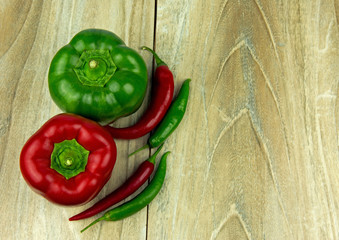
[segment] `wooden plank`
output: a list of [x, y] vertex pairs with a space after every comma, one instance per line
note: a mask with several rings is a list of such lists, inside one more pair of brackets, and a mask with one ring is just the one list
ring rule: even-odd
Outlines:
[[156, 50], [175, 73], [177, 90], [185, 78], [192, 77], [190, 101], [187, 114], [179, 129], [174, 133], [164, 147], [172, 151], [166, 184], [160, 195], [150, 206], [148, 239], [338, 239], [338, 109], [338, 44], [337, 9], [332, 1], [273, 1], [251, 0], [202, 1], [198, 0], [182, 1], [168, 1], [158, 0], [157, 5]]
[[[338, 145], [339, 123], [338, 96], [338, 1], [319, 1], [218, 0], [212, 1], [195, 0], [181, 1], [148, 1], [99, 1], [4, 1], [0, 5], [0, 71], [2, 75], [0, 87], [0, 200], [1, 239], [108, 239], [112, 238], [135, 239], [338, 239], [338, 182]], [[123, 38], [128, 45], [136, 49], [143, 44], [152, 47], [156, 6], [156, 50], [175, 75], [176, 93], [184, 79], [191, 78], [191, 93], [187, 112], [180, 126], [166, 142], [164, 149], [172, 152], [168, 159], [168, 171], [163, 189], [147, 209], [123, 221], [98, 224], [82, 235], [78, 231], [95, 218], [69, 223], [67, 218], [91, 205], [72, 208], [65, 208], [54, 205], [32, 192], [22, 178], [18, 166], [20, 150], [27, 139], [49, 118], [60, 112], [49, 96], [47, 81], [48, 66], [56, 51], [68, 42], [74, 34], [83, 29], [93, 27], [111, 30]], [[112, 178], [95, 200], [99, 199], [121, 184], [148, 155], [147, 151], [127, 160], [127, 154], [146, 142], [147, 137], [133, 141], [117, 141], [118, 159]], [[146, 102], [136, 114], [117, 122], [120, 127], [135, 122], [146, 107]], [[151, 74], [152, 65], [150, 53], [142, 52]]]
[[[0, 233], [0, 239], [109, 239], [113, 236], [119, 236], [123, 239], [145, 239], [147, 210], [142, 211], [133, 217], [116, 223], [104, 224], [99, 224], [84, 234], [80, 235], [80, 230], [95, 218], [69, 223], [68, 218], [93, 204], [91, 203], [81, 207], [67, 208], [54, 205], [50, 203], [30, 190], [20, 174], [18, 162], [20, 151], [26, 140], [46, 121], [60, 111], [50, 98], [47, 81], [48, 68], [52, 58], [59, 48], [68, 43], [77, 32], [87, 28], [100, 28], [113, 31], [123, 39], [127, 45], [139, 51], [139, 47], [143, 45], [153, 46], [154, 3], [143, 1], [133, 1], [119, 2], [106, 0], [98, 2], [88, 1], [2, 1], [0, 11], [0, 65], [1, 75], [0, 94], [2, 100], [0, 104], [0, 156], [1, 212], [0, 221], [2, 225]], [[145, 143], [147, 138], [143, 138], [135, 141], [117, 141], [118, 153], [117, 162], [111, 179], [94, 201], [98, 200], [124, 182], [127, 178], [148, 155], [147, 151], [127, 160], [128, 153]], [[139, 111], [116, 125], [127, 125], [135, 122], [145, 108], [147, 100]], [[152, 57], [148, 54], [141, 53], [146, 61], [151, 75], [152, 63]]]

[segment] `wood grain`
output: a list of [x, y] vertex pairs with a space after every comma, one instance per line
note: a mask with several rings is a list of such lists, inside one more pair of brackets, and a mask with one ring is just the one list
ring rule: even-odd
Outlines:
[[[146, 209], [134, 217], [117, 223], [113, 226], [109, 224], [95, 226], [92, 231], [80, 236], [80, 230], [93, 219], [71, 223], [66, 219], [93, 204], [92, 203], [76, 208], [64, 208], [53, 205], [31, 191], [21, 176], [19, 169], [18, 161], [21, 148], [27, 139], [46, 121], [60, 111], [52, 101], [48, 91], [47, 76], [49, 64], [54, 55], [59, 48], [68, 43], [73, 35], [83, 29], [95, 27], [109, 30], [114, 32], [124, 39], [127, 45], [137, 50], [141, 45], [153, 45], [154, 4], [136, 1], [116, 3], [107, 0], [98, 6], [94, 2], [74, 1], [35, 1], [31, 2], [23, 1], [15, 3], [8, 1], [3, 6], [2, 12], [12, 17], [2, 20], [1, 25], [5, 24], [14, 25], [14, 30], [1, 27], [1, 36], [9, 36], [1, 47], [0, 69], [2, 73], [1, 99], [7, 99], [1, 102], [1, 161], [0, 178], [2, 193], [0, 197], [2, 202], [0, 222], [2, 223], [1, 236], [10, 239], [90, 239], [97, 238], [106, 239], [112, 236], [119, 236], [123, 239], [145, 239], [147, 213]], [[117, 140], [118, 154], [117, 161], [112, 178], [95, 200], [96, 201], [123, 183], [126, 179], [148, 155], [147, 152], [127, 160], [127, 154], [145, 142], [147, 138], [143, 138], [138, 141], [125, 142]], [[137, 113], [118, 125], [134, 123], [141, 113]], [[150, 55], [141, 53], [144, 57], [151, 74], [152, 64], [152, 59]], [[14, 21], [16, 15], [25, 20]], [[18, 12], [18, 6], [23, 6], [21, 11], [27, 12]], [[135, 25], [135, 21], [141, 24]]]
[[[303, 0], [279, 1], [260, 0], [114, 1], [12, 1], [2, 0], [0, 6], [0, 70], [1, 74], [0, 95], [0, 162], [1, 239], [203, 239], [339, 239], [338, 209], [339, 205], [339, 161], [338, 143], [339, 125], [339, 100], [338, 96], [339, 62], [338, 1]], [[174, 73], [176, 93], [184, 79], [191, 78], [191, 91], [187, 113], [180, 126], [167, 141], [164, 148], [172, 152], [168, 160], [168, 171], [163, 189], [154, 201], [141, 212], [123, 221], [98, 224], [82, 235], [78, 232], [93, 219], [69, 223], [67, 218], [92, 204], [74, 208], [63, 208], [51, 204], [31, 191], [21, 176], [18, 165], [20, 150], [27, 139], [49, 118], [60, 112], [49, 96], [47, 81], [48, 66], [56, 51], [65, 44], [79, 31], [90, 27], [103, 28], [115, 32], [130, 46], [137, 50], [141, 45], [153, 46]], [[113, 176], [96, 200], [101, 198], [121, 184], [149, 154], [145, 152], [127, 160], [127, 153], [146, 143], [147, 137], [131, 141], [117, 141], [119, 152]], [[139, 112], [117, 122], [118, 127], [134, 123], [148, 105], [146, 100]], [[152, 59], [149, 53], [140, 52], [147, 63], [151, 78]]]

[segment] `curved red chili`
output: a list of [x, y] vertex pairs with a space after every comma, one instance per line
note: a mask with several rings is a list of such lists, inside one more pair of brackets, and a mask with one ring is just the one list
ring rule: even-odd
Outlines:
[[165, 180], [167, 164], [167, 158], [170, 152], [166, 152], [161, 158], [159, 165], [155, 173], [153, 178], [148, 186], [140, 193], [136, 197], [129, 201], [121, 205], [106, 212], [102, 217], [98, 218], [88, 225], [88, 226], [81, 230], [81, 233], [88, 229], [88, 228], [101, 221], [116, 221], [124, 219], [138, 212], [145, 207], [151, 203], [153, 199], [157, 196], [161, 189]]
[[149, 159], [145, 161], [140, 165], [136, 171], [125, 183], [101, 200], [88, 209], [74, 216], [69, 219], [71, 221], [83, 219], [93, 216], [103, 211], [126, 198], [132, 194], [137, 190], [145, 183], [152, 173], [154, 169], [155, 160], [163, 145], [161, 145], [153, 155]]
[[144, 46], [142, 49], [150, 51], [154, 56], [157, 66], [155, 73], [155, 77], [152, 83], [151, 98], [150, 104], [147, 110], [135, 125], [129, 127], [123, 128], [118, 128], [112, 127], [108, 125], [104, 127], [111, 133], [114, 138], [123, 139], [135, 139], [141, 137], [145, 135], [154, 129], [160, 122], [163, 118], [169, 107], [173, 98], [174, 86], [173, 74], [169, 69], [167, 65], [162, 61], [154, 51], [149, 48]]

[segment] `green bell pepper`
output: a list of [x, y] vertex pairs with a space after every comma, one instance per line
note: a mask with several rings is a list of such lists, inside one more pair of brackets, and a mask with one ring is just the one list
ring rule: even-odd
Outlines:
[[103, 124], [107, 124], [123, 116], [130, 115], [140, 107], [145, 95], [148, 81], [146, 64], [140, 55], [132, 49], [126, 46], [124, 42], [115, 34], [106, 30], [94, 29], [88, 29], [82, 31], [75, 35], [71, 41], [57, 52], [51, 63], [48, 76], [49, 90], [52, 98], [59, 108], [63, 111], [80, 115], [98, 121]]

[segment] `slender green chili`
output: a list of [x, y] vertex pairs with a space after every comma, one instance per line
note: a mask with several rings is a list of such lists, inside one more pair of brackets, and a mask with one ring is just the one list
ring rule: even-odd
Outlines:
[[162, 157], [159, 164], [158, 168], [151, 182], [141, 193], [131, 200], [113, 209], [108, 211], [101, 217], [97, 219], [90, 224], [81, 231], [82, 232], [95, 224], [100, 221], [115, 221], [123, 219], [128, 217], [136, 213], [148, 205], [156, 196], [159, 192], [164, 182], [165, 177], [166, 173], [166, 163], [167, 157], [170, 152], [166, 152]]
[[134, 152], [129, 155], [130, 156], [140, 151], [149, 147], [152, 148], [160, 146], [173, 132], [178, 126], [183, 118], [186, 110], [189, 94], [189, 84], [191, 80], [187, 79], [183, 83], [179, 92], [176, 98], [171, 105], [169, 109], [164, 118], [151, 135], [146, 145], [138, 149]]

